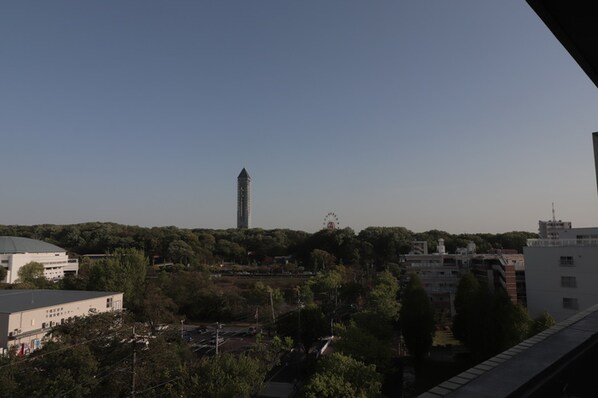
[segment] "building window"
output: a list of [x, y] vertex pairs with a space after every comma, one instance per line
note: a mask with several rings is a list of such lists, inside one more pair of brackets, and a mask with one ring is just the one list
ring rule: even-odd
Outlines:
[[574, 276], [561, 276], [561, 287], [574, 288], [576, 288], [577, 287], [576, 282], [576, 277]]
[[579, 309], [578, 299], [576, 298], [571, 298], [563, 297], [563, 308], [567, 309], [571, 309], [575, 310]]
[[106, 303], [106, 308], [112, 308], [113, 304], [113, 298], [107, 298]]
[[560, 260], [559, 264], [562, 266], [572, 266], [574, 265], [574, 261], [573, 256], [560, 256]]

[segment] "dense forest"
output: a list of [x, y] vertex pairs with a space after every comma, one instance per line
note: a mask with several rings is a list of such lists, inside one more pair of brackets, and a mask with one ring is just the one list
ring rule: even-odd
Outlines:
[[452, 234], [437, 230], [417, 233], [402, 227], [369, 227], [356, 234], [351, 228], [332, 230], [322, 230], [312, 234], [306, 232], [286, 229], [232, 229], [222, 230], [177, 228], [173, 226], [148, 228], [110, 223], [91, 222], [71, 225], [54, 225], [50, 224], [27, 226], [0, 225], [0, 236], [20, 236], [46, 241], [64, 248], [72, 255], [98, 254], [109, 253], [119, 248], [129, 248], [141, 250], [151, 259], [188, 265], [215, 264], [226, 262], [240, 264], [266, 265], [274, 263], [277, 256], [291, 256], [292, 262], [308, 269], [317, 269], [329, 264], [380, 265], [399, 262], [399, 255], [409, 253], [413, 241], [427, 241], [430, 252], [435, 252], [438, 239], [443, 238], [448, 253], [454, 253], [457, 248], [464, 247], [471, 241], [476, 244], [478, 253], [485, 253], [498, 249], [513, 249], [521, 252], [528, 238], [536, 238], [538, 234], [518, 231], [496, 234]]

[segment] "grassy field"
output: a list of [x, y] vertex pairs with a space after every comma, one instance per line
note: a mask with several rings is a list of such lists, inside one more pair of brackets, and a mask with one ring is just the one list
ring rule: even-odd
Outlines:
[[435, 332], [433, 343], [433, 346], [445, 346], [449, 345], [456, 346], [462, 344], [455, 338], [450, 330], [439, 330]]

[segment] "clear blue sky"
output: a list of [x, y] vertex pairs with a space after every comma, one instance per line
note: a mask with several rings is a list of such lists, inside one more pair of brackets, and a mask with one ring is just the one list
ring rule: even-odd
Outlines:
[[598, 130], [598, 90], [523, 0], [470, 1], [306, 1], [144, 1], [10, 1], [0, 2], [0, 167], [1, 171], [0, 224], [75, 223], [89, 221], [108, 221], [146, 226], [175, 225], [181, 227], [230, 228], [236, 224], [236, 177], [244, 166], [252, 177], [253, 227], [318, 230], [329, 210], [339, 215], [341, 225], [360, 230], [368, 226], [403, 226], [418, 232], [434, 228], [455, 232], [536, 231], [538, 220], [551, 218], [551, 201], [556, 203], [557, 217], [573, 221], [574, 226], [598, 225], [598, 200], [590, 133]]

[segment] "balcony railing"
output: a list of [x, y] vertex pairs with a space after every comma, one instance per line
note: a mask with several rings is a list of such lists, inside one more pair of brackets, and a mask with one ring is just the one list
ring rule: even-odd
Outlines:
[[598, 239], [527, 239], [527, 247], [589, 247], [598, 246]]

